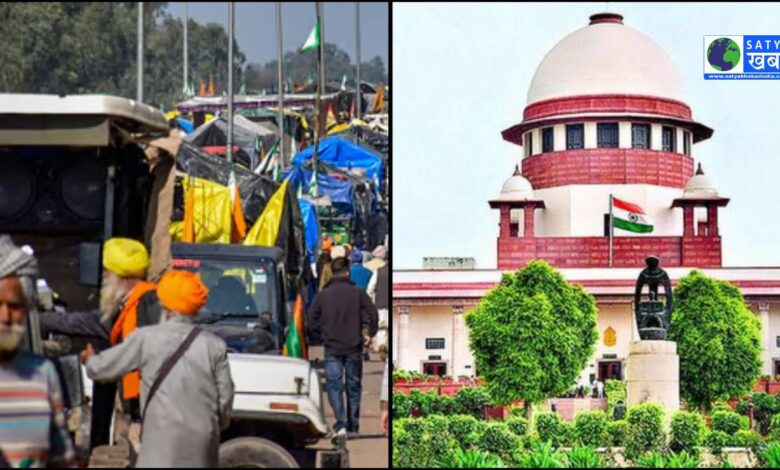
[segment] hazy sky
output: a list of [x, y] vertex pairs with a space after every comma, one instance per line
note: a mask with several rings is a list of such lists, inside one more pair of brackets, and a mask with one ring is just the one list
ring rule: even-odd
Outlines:
[[[277, 43], [275, 2], [235, 2], [235, 35], [239, 47], [247, 58], [247, 63], [256, 63], [263, 64], [277, 58]], [[389, 28], [388, 23], [389, 9], [387, 3], [360, 3], [361, 59], [366, 62], [378, 54], [388, 67]], [[355, 2], [335, 3], [323, 2], [323, 9], [325, 42], [335, 44], [348, 53], [352, 61], [355, 62]], [[315, 7], [313, 2], [291, 3], [282, 2], [282, 14], [283, 46], [285, 51], [295, 50], [303, 44], [315, 23]], [[188, 2], [189, 17], [202, 24], [212, 22], [222, 24], [227, 32], [228, 12], [228, 2]], [[185, 9], [184, 2], [170, 2], [167, 10], [176, 18], [183, 18]]]
[[[520, 160], [522, 148], [504, 141], [499, 132], [521, 121], [530, 80], [545, 54], [563, 37], [588, 24], [589, 15], [606, 10], [605, 2], [574, 4], [393, 4], [393, 232], [394, 268], [421, 269], [423, 256], [475, 257], [479, 269], [495, 269], [499, 211], [489, 209], [487, 201], [498, 196], [502, 184]], [[719, 211], [724, 266], [780, 266], [780, 118], [780, 80], [703, 80], [703, 35], [780, 35], [780, 4], [720, 3], [609, 3], [609, 10], [623, 14], [625, 24], [651, 37], [667, 52], [683, 78], [694, 119], [714, 129], [713, 137], [692, 147], [692, 153], [723, 196], [731, 198], [729, 205]]]

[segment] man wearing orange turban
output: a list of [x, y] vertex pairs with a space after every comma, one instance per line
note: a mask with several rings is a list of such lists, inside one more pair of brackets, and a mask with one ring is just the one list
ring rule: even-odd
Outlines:
[[[89, 377], [97, 381], [112, 381], [133, 369], [140, 369], [142, 381], [141, 394], [144, 418], [137, 467], [169, 467], [216, 468], [219, 464], [218, 454], [221, 430], [228, 428], [231, 413], [234, 388], [228, 364], [226, 344], [221, 338], [205, 330], [195, 332], [192, 318], [207, 301], [208, 291], [197, 274], [185, 271], [171, 270], [164, 274], [158, 285], [157, 293], [163, 308], [161, 321], [158, 325], [139, 329], [125, 339], [122, 343], [96, 355], [90, 344], [82, 354]], [[195, 337], [159, 384], [159, 388], [150, 401], [149, 392], [163, 365], [192, 333]]]

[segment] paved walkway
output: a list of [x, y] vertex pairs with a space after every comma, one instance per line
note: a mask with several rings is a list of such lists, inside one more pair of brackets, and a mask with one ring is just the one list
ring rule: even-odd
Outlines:
[[[363, 387], [360, 422], [360, 435], [358, 439], [348, 441], [347, 445], [350, 456], [350, 468], [389, 468], [389, 445], [388, 438], [381, 433], [379, 399], [383, 372], [385, 363], [377, 356], [372, 354], [371, 361], [364, 363], [362, 383]], [[334, 425], [335, 421], [325, 389], [322, 362], [315, 365], [322, 378], [322, 384], [324, 407], [327, 421], [330, 426]], [[310, 352], [310, 359], [322, 359], [324, 355], [322, 347], [311, 347]], [[323, 446], [329, 441], [322, 441]]]

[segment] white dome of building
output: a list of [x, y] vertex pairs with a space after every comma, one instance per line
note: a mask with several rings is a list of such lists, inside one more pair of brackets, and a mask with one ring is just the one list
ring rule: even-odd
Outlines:
[[701, 164], [699, 164], [696, 174], [688, 181], [684, 189], [683, 198], [689, 199], [712, 198], [719, 198], [716, 188], [709, 179], [703, 172], [701, 168]]
[[533, 189], [530, 182], [520, 174], [519, 169], [516, 168], [514, 175], [506, 180], [503, 185], [498, 200], [501, 201], [512, 201], [533, 200]]
[[610, 12], [591, 16], [591, 24], [569, 34], [548, 52], [537, 69], [527, 95], [527, 104], [557, 98], [585, 95], [608, 94], [625, 94], [651, 96], [675, 100], [685, 103], [686, 96], [684, 83], [675, 66], [662, 48], [650, 38], [622, 23], [622, 16]]

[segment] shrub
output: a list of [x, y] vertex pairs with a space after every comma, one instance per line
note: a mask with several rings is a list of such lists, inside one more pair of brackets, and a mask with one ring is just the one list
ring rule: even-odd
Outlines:
[[519, 437], [527, 435], [529, 429], [529, 425], [528, 421], [524, 418], [514, 416], [516, 417], [510, 417], [506, 422], [509, 429], [512, 433]]
[[711, 430], [707, 435], [705, 439], [705, 444], [710, 450], [713, 455], [720, 455], [722, 452], [722, 448], [728, 446], [730, 438], [725, 432], [717, 430]]
[[637, 457], [635, 461], [636, 466], [642, 468], [666, 468], [666, 462], [664, 458], [660, 453], [656, 452], [651, 453], [647, 454]]
[[426, 459], [425, 445], [423, 441], [424, 435], [424, 428], [422, 420], [403, 418], [401, 419], [393, 420], [393, 441], [392, 458], [394, 467], [409, 468], [418, 468], [427, 466], [429, 463]]
[[663, 425], [663, 410], [660, 405], [651, 403], [644, 403], [633, 407], [628, 410], [627, 419], [629, 426], [626, 444], [626, 457], [632, 459], [647, 452], [660, 452], [664, 449], [665, 443], [665, 435]]
[[565, 457], [566, 468], [600, 468], [604, 466], [604, 463], [597, 452], [595, 447], [591, 446], [585, 446], [581, 447], [574, 447]]
[[432, 402], [437, 398], [436, 392], [423, 393], [419, 390], [412, 390], [409, 396], [413, 410], [415, 409], [419, 411], [421, 417], [425, 417], [432, 414]]
[[674, 413], [671, 422], [670, 449], [675, 452], [685, 451], [689, 454], [698, 455], [696, 448], [702, 445], [706, 430], [705, 422], [703, 417], [699, 413], [693, 412], [678, 411]]
[[771, 420], [774, 415], [780, 413], [780, 402], [777, 397], [771, 395], [763, 392], [757, 392], [750, 397], [754, 407], [754, 418], [758, 424], [759, 432], [763, 435], [767, 435], [770, 431]]
[[458, 413], [471, 415], [478, 419], [482, 419], [484, 414], [484, 410], [491, 401], [490, 395], [486, 389], [482, 387], [462, 387], [457, 393], [455, 397], [456, 406]]
[[481, 429], [480, 422], [472, 416], [468, 415], [454, 415], [449, 417], [449, 432], [453, 437], [465, 450], [476, 443], [478, 438], [478, 434]]
[[393, 393], [392, 398], [392, 415], [394, 419], [405, 418], [410, 416], [412, 407], [412, 401], [409, 395], [398, 393]]
[[440, 459], [434, 466], [438, 468], [505, 468], [505, 465], [501, 459], [486, 452], [475, 450], [467, 450], [465, 451], [460, 448], [456, 448], [454, 452], [447, 455]]
[[576, 429], [574, 423], [562, 421], [559, 426], [560, 440], [560, 447], [571, 447], [575, 444], [577, 437]]
[[564, 457], [558, 452], [553, 451], [553, 445], [549, 442], [544, 443], [534, 443], [530, 451], [526, 452], [516, 452], [513, 457], [515, 465], [520, 468], [564, 468]]
[[741, 416], [736, 413], [729, 411], [717, 411], [712, 413], [711, 418], [711, 430], [722, 431], [729, 435], [733, 435], [742, 428], [743, 423], [741, 419]]
[[564, 437], [561, 433], [561, 424], [559, 416], [557, 413], [547, 412], [539, 413], [535, 418], [535, 429], [539, 439], [542, 442], [550, 442], [554, 448], [559, 447]]
[[614, 406], [618, 401], [622, 401], [624, 404], [627, 403], [627, 399], [625, 382], [617, 380], [610, 379], [605, 381], [604, 388], [604, 392], [607, 398], [607, 415], [609, 419], [613, 419]]
[[605, 438], [606, 429], [608, 421], [606, 414], [602, 411], [593, 411], [591, 412], [583, 412], [578, 414], [575, 419], [576, 441], [585, 446], [599, 446], [604, 442]]
[[487, 422], [478, 440], [478, 446], [480, 450], [486, 451], [496, 455], [502, 458], [507, 458], [516, 450], [520, 442], [519, 438], [510, 431], [506, 423], [502, 422]]
[[444, 395], [433, 395], [430, 401], [431, 407], [431, 414], [448, 415], [458, 414], [455, 397]]
[[727, 401], [722, 400], [718, 400], [712, 405], [711, 412], [717, 412], [719, 411], [730, 412], [734, 411], [728, 403]]
[[689, 454], [685, 451], [680, 452], [680, 453], [672, 455], [667, 459], [666, 464], [666, 468], [698, 468], [701, 462], [701, 460], [698, 456]]
[[759, 453], [759, 459], [762, 463], [763, 468], [780, 468], [780, 443], [773, 442], [763, 451]]
[[617, 447], [621, 447], [625, 446], [627, 439], [629, 428], [629, 423], [625, 420], [615, 420], [617, 421], [612, 421], [607, 424], [606, 431], [607, 436], [606, 443], [608, 446]]
[[431, 465], [446, 454], [457, 445], [449, 432], [449, 420], [447, 417], [434, 415], [429, 417], [423, 421], [424, 425], [424, 441], [426, 448], [429, 461]]
[[772, 416], [770, 421], [769, 430], [770, 438], [774, 440], [780, 441], [780, 413], [779, 413]]
[[761, 435], [757, 431], [741, 429], [734, 434], [729, 441], [729, 446], [734, 447], [744, 447], [751, 448], [755, 453], [764, 446], [764, 441]]

